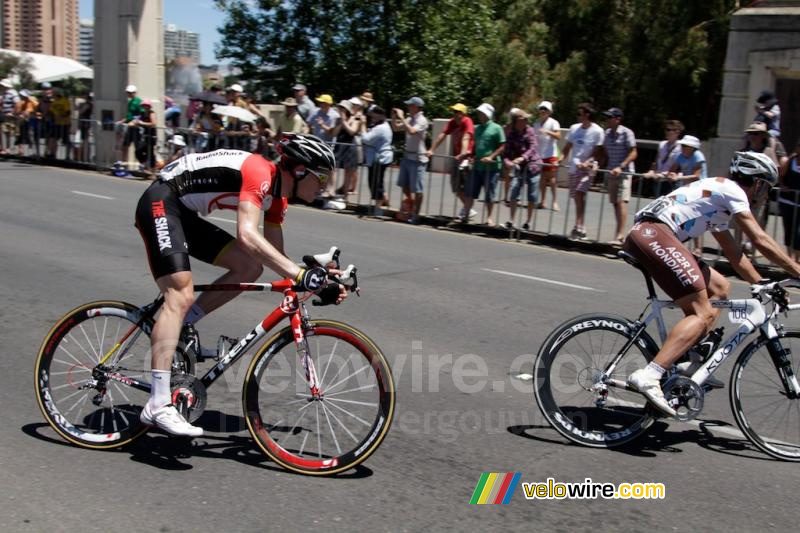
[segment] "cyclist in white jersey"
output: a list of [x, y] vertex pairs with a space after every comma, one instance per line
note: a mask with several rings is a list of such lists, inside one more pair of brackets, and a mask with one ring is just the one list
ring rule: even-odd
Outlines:
[[750, 211], [750, 203], [760, 199], [777, 183], [778, 169], [772, 160], [763, 154], [750, 152], [736, 152], [731, 162], [729, 179], [721, 177], [708, 178], [693, 182], [653, 201], [636, 214], [635, 222], [622, 247], [640, 261], [658, 284], [680, 307], [686, 316], [673, 327], [655, 358], [647, 366], [632, 373], [628, 378], [628, 384], [642, 393], [659, 409], [673, 417], [676, 413], [668, 404], [661, 389], [660, 380], [664, 373], [711, 329], [720, 312], [711, 306], [709, 299], [728, 298], [730, 283], [720, 274], [689, 252], [683, 243], [709, 230], [718, 243], [722, 251], [738, 275], [750, 283], [757, 283], [761, 278], [729, 231], [729, 225], [733, 220], [764, 256], [792, 276], [800, 277], [800, 268], [760, 226]]
[[[301, 290], [317, 290], [327, 275], [323, 268], [301, 268], [284, 254], [282, 224], [289, 198], [310, 202], [320, 190], [335, 165], [334, 153], [323, 141], [311, 135], [285, 134], [275, 146], [281, 157], [277, 165], [259, 155], [236, 150], [221, 150], [200, 154], [189, 154], [167, 165], [153, 184], [143, 193], [136, 210], [136, 225], [144, 241], [152, 274], [165, 300], [152, 331], [151, 394], [140, 415], [142, 422], [157, 426], [174, 435], [200, 436], [203, 429], [191, 425], [172, 404], [170, 382], [171, 366], [178, 341], [197, 320], [235, 297], [237, 292], [205, 292], [195, 302], [189, 256], [229, 270], [214, 283], [238, 283], [255, 281], [261, 274], [263, 264], [284, 278], [294, 278]], [[236, 237], [200, 217], [216, 209], [236, 210], [237, 230]], [[338, 303], [346, 297], [345, 288], [333, 286], [322, 298], [325, 303]], [[263, 217], [263, 234], [258, 229]]]

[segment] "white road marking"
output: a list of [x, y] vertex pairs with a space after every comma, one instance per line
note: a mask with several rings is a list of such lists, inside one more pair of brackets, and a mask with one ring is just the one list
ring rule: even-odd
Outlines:
[[231, 223], [237, 223], [237, 221], [220, 217], [212, 216], [206, 216], [205, 218], [207, 219]]
[[574, 284], [527, 275], [499, 270], [488, 269], [484, 268], [482, 270], [494, 273], [537, 281], [583, 290], [597, 292], [605, 292], [605, 291], [585, 286]]
[[[206, 219], [218, 221], [230, 223], [237, 224], [237, 221], [220, 217], [210, 216], [205, 216]], [[263, 229], [263, 225], [259, 225], [258, 227], [262, 229]]]
[[75, 194], [85, 196], [102, 199], [110, 200], [114, 200], [114, 198], [109, 196], [107, 196], [91, 193], [74, 190], [70, 191]]

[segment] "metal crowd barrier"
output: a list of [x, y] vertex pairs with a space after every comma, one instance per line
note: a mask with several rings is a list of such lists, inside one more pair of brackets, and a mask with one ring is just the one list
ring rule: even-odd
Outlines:
[[[194, 128], [153, 128], [154, 136], [141, 131], [134, 136], [127, 155], [122, 149], [128, 126], [116, 125], [115, 148], [121, 161], [133, 160], [128, 166], [139, 165], [139, 170], [154, 171], [153, 164], [158, 161], [166, 161], [181, 154], [209, 151], [213, 149], [232, 148], [248, 151], [260, 149], [265, 157], [275, 157], [270, 141], [258, 143], [258, 136], [227, 131], [204, 132]], [[97, 161], [96, 141], [101, 124], [94, 120], [73, 120], [66, 136], [63, 129], [53, 130], [41, 120], [31, 120], [15, 129], [2, 128], [3, 146], [10, 154], [33, 158], [42, 158], [51, 155], [58, 159], [92, 163], [99, 168], [107, 168], [110, 163]], [[363, 163], [363, 147], [359, 144], [331, 143], [336, 151], [348, 146], [357, 151], [356, 178], [349, 191], [341, 191], [344, 184], [344, 171], [338, 168], [326, 193], [335, 199], [345, 199], [349, 205], [363, 207], [378, 215], [385, 209], [403, 216], [403, 195], [397, 184], [400, 162], [406, 152], [394, 149], [394, 162], [386, 168], [383, 179], [387, 205], [379, 206], [370, 191], [368, 182], [369, 170]], [[527, 195], [520, 193], [513, 228], [507, 230], [509, 239], [523, 241], [540, 234], [569, 238], [574, 219], [574, 206], [565, 183], [566, 165], [558, 165], [557, 203], [561, 206], [560, 211], [534, 207], [529, 230], [520, 230], [527, 210]], [[606, 242], [612, 240], [616, 223], [613, 209], [608, 200], [608, 170], [596, 170], [598, 176], [586, 196], [586, 229], [589, 242]], [[443, 223], [453, 222], [459, 214], [461, 203], [451, 189], [449, 172], [435, 172], [431, 161], [426, 165], [421, 216], [434, 218]], [[634, 214], [656, 196], [666, 179], [642, 173], [624, 173], [632, 179], [631, 197], [627, 211], [626, 231], [632, 225]], [[497, 185], [497, 200], [494, 204], [494, 223], [500, 228], [511, 218], [508, 197], [510, 179], [501, 170]], [[784, 224], [777, 200], [773, 199], [761, 208], [766, 210], [761, 218], [768, 233], [780, 243], [784, 242]], [[478, 229], [487, 222], [488, 206], [484, 199], [486, 182], [472, 207], [479, 213], [470, 222], [472, 230]], [[800, 220], [800, 191], [794, 191], [797, 196], [792, 206], [784, 202], [782, 210], [789, 228], [796, 228]], [[712, 238], [701, 242], [706, 254], [722, 254]], [[448, 168], [457, 163], [454, 157], [434, 154], [431, 159], [444, 159]], [[800, 245], [795, 242], [797, 230], [790, 237], [790, 248]], [[756, 263], [765, 261], [756, 256]], [[552, 190], [548, 187], [548, 198]]]

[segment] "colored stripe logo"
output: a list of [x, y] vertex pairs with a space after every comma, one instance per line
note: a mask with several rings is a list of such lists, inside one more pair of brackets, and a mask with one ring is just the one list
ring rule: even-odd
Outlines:
[[470, 500], [469, 504], [508, 504], [512, 497], [521, 477], [521, 473], [483, 473]]

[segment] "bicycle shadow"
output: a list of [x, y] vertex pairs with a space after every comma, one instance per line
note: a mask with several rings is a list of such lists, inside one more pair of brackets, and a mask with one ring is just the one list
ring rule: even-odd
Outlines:
[[[744, 437], [726, 436], [714, 432], [714, 427], [727, 432], [732, 426], [725, 422], [717, 420], [702, 420], [698, 426], [680, 425], [671, 425], [662, 421], [656, 421], [645, 434], [634, 441], [621, 446], [609, 449], [609, 451], [637, 457], [649, 457], [654, 458], [663, 453], [684, 453], [680, 446], [686, 444], [695, 444], [705, 449], [719, 453], [750, 459], [772, 461], [772, 459], [756, 448]], [[581, 446], [564, 438], [549, 425], [517, 425], [507, 427], [507, 431], [513, 435], [544, 443], [580, 447]]]
[[[202, 437], [194, 438], [170, 436], [158, 430], [152, 430], [124, 447], [106, 452], [111, 453], [128, 454], [130, 460], [163, 470], [182, 471], [190, 470], [195, 467], [185, 460], [195, 458], [232, 460], [251, 467], [279, 473], [300, 475], [271, 462], [257, 447], [250, 435], [230, 434], [246, 430], [244, 418], [211, 410], [204, 413], [196, 422], [207, 432]], [[48, 443], [71, 447], [77, 447], [53, 433], [52, 437], [39, 430], [50, 428], [49, 424], [43, 422], [26, 424], [20, 430], [27, 435]], [[360, 479], [372, 476], [374, 471], [363, 465], [359, 465], [350, 471], [326, 477], [337, 479]]]

